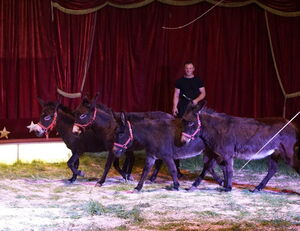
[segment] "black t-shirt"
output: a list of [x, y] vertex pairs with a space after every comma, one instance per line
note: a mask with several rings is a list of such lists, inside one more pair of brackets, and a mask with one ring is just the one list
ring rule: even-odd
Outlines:
[[176, 81], [175, 86], [175, 88], [180, 89], [180, 96], [181, 98], [183, 94], [189, 98], [192, 99], [194, 99], [198, 97], [200, 93], [199, 88], [205, 87], [204, 86], [203, 81], [198, 77], [194, 76], [196, 77], [190, 78], [188, 78], [182, 77]]

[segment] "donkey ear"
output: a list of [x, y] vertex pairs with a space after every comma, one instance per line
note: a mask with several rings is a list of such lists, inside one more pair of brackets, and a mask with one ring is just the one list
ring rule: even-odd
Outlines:
[[201, 100], [197, 105], [197, 109], [198, 113], [201, 112], [202, 109], [206, 106], [207, 102], [206, 100]]
[[99, 98], [100, 93], [98, 91], [91, 101], [91, 105], [95, 107]]
[[45, 101], [38, 97], [37, 98], [37, 99], [39, 103], [42, 107], [45, 105]]
[[126, 124], [127, 119], [125, 114], [126, 113], [122, 111], [120, 116], [121, 118], [122, 125], [125, 126]]
[[59, 100], [58, 102], [57, 100], [55, 103], [55, 110], [57, 110], [60, 104]]
[[90, 101], [88, 97], [86, 96], [85, 96], [82, 98], [81, 105], [88, 106], [89, 108], [90, 105]]
[[113, 115], [113, 118], [117, 121], [118, 121], [118, 117], [114, 110], [110, 110], [112, 115]]

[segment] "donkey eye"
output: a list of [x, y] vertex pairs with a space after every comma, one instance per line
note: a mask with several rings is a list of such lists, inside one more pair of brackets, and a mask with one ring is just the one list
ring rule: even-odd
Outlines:
[[51, 116], [49, 115], [47, 116], [46, 117], [45, 115], [44, 120], [47, 121], [51, 119]]
[[188, 127], [192, 127], [194, 123], [192, 122], [188, 122]]
[[79, 118], [82, 120], [82, 119], [86, 118], [87, 114], [81, 114]]

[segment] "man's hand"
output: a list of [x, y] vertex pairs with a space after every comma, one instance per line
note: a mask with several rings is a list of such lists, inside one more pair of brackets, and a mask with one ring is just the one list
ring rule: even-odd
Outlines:
[[178, 112], [177, 106], [176, 108], [173, 108], [172, 112], [174, 117], [175, 116], [179, 113]]

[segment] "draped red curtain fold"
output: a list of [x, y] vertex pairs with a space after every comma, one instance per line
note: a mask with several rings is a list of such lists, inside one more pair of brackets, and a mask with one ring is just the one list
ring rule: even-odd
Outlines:
[[0, 10], [0, 90], [1, 100], [0, 109], [0, 119], [15, 119], [36, 117], [39, 112], [39, 107], [36, 99], [37, 95], [43, 95], [50, 98], [51, 92], [55, 89], [54, 70], [55, 53], [52, 41], [51, 16], [50, 1], [35, 1], [31, 0], [25, 1], [20, 1], [16, 0], [6, 1], [2, 0]]
[[[297, 93], [297, 94], [286, 99], [286, 117], [291, 118], [296, 113], [300, 110], [300, 80], [299, 76], [300, 70], [300, 60], [299, 56], [300, 52], [300, 17], [287, 18], [267, 13], [267, 18], [269, 22], [270, 33], [275, 57], [275, 61], [278, 69], [278, 74], [282, 82], [283, 89], [287, 95]], [[295, 119], [297, 120], [300, 125], [300, 118]]]
[[[73, 15], [65, 14], [56, 10], [54, 12], [54, 39], [55, 49], [57, 53], [56, 58], [56, 70], [57, 86], [59, 90], [63, 92], [61, 96], [73, 97], [72, 94], [80, 94], [84, 85], [86, 74], [90, 65], [90, 61], [93, 45], [95, 30], [97, 15], [98, 12], [84, 15]], [[63, 97], [65, 104], [67, 100]]]

